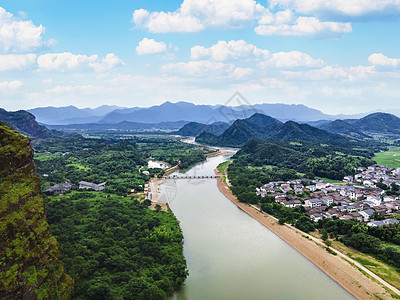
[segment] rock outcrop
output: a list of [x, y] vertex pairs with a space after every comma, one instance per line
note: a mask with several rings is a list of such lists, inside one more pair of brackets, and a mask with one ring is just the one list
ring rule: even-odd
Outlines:
[[36, 175], [36, 167], [33, 160], [33, 153], [29, 139], [23, 136], [9, 127], [4, 123], [0, 121], [0, 299], [70, 299], [73, 293], [73, 279], [65, 273], [63, 264], [59, 259], [60, 255], [58, 243], [56, 239], [50, 235], [50, 229], [46, 219], [44, 204], [40, 188], [40, 180]]

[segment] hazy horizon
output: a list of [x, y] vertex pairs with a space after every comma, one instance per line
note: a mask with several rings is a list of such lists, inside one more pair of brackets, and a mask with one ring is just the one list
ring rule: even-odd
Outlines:
[[[30, 110], [38, 108], [47, 108], [51, 107], [56, 108], [62, 108], [72, 106], [81, 110], [86, 109], [96, 109], [105, 106], [116, 106], [116, 109], [128, 109], [136, 107], [143, 108], [149, 108], [155, 106], [159, 106], [167, 102], [173, 103], [177, 103], [182, 102], [189, 103], [197, 105], [206, 105], [215, 106], [226, 105], [221, 103], [215, 104], [195, 103], [187, 101], [172, 101], [168, 100], [157, 104], [145, 106], [133, 106], [127, 107], [119, 106], [111, 104], [104, 104], [96, 106], [83, 106], [75, 105], [55, 106], [51, 105], [45, 106], [41, 106], [29, 108], [24, 108], [13, 110], [9, 110], [11, 111], [26, 110]], [[372, 111], [360, 111], [354, 114], [349, 114], [345, 112], [334, 114], [329, 113], [319, 109], [305, 105], [306, 104], [298, 103], [288, 104], [276, 102], [271, 103], [263, 102], [265, 103], [258, 102], [260, 103], [256, 103], [246, 104], [249, 105], [274, 104], [280, 104], [298, 106], [302, 105], [312, 109], [315, 109], [325, 114], [334, 116], [337, 115], [350, 115], [367, 114], [377, 112], [385, 112], [390, 113], [390, 110], [400, 111], [400, 108], [389, 109], [385, 110], [381, 109], [377, 109]], [[227, 105], [233, 107], [237, 107], [240, 105]]]

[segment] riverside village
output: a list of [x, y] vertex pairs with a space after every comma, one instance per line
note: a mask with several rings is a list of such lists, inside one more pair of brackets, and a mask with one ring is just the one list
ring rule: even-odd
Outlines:
[[273, 197], [277, 203], [279, 203], [286, 207], [293, 207], [304, 206], [306, 213], [314, 222], [324, 218], [355, 219], [370, 226], [382, 226], [390, 224], [399, 223], [398, 219], [393, 218], [395, 214], [400, 214], [400, 201], [398, 196], [392, 196], [390, 191], [398, 191], [400, 186], [400, 168], [393, 169], [387, 166], [372, 165], [367, 168], [360, 167], [356, 169], [357, 173], [353, 176], [347, 176], [343, 178], [343, 183], [330, 183], [320, 179], [312, 180], [305, 178], [287, 181], [270, 182], [256, 189], [257, 195], [264, 197]]

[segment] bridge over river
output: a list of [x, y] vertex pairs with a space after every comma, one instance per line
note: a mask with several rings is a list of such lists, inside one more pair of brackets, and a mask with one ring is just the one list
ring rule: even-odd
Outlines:
[[221, 175], [169, 175], [164, 178], [166, 179], [211, 179], [219, 177], [221, 177]]

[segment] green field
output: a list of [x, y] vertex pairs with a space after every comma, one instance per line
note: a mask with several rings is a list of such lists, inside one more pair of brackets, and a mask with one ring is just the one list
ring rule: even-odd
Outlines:
[[218, 171], [222, 174], [224, 174], [227, 169], [232, 162], [232, 160], [228, 160], [230, 161], [226, 161], [222, 163], [217, 166]]
[[395, 168], [400, 167], [400, 147], [391, 147], [390, 146], [389, 151], [376, 153], [373, 159], [380, 165], [386, 165], [390, 167]]
[[343, 181], [331, 179], [323, 177], [316, 176], [315, 178], [318, 179], [322, 180], [329, 183], [342, 184], [343, 184]]

